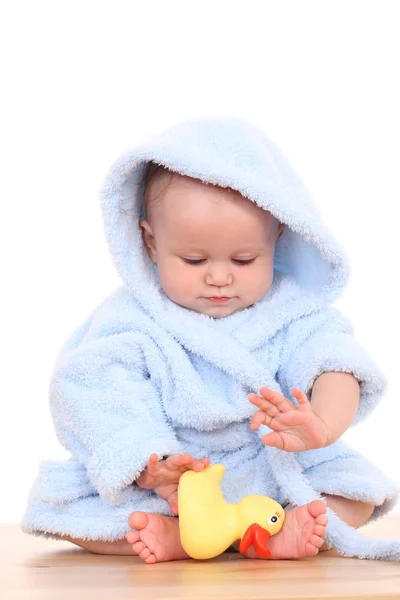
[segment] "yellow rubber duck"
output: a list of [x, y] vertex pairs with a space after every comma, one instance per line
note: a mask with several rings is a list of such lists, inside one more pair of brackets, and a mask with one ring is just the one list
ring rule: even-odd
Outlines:
[[281, 529], [285, 516], [282, 506], [272, 499], [262, 495], [250, 495], [245, 497], [236, 504], [229, 503], [225, 500], [220, 487], [226, 468], [221, 464], [212, 464], [201, 472], [187, 471], [181, 476], [178, 489], [179, 518], [181, 542], [184, 549], [190, 557], [197, 559], [207, 559], [215, 557], [223, 552], [237, 540], [241, 540], [239, 550], [243, 552], [252, 545], [260, 557], [268, 558], [272, 555], [266, 545], [267, 540]]

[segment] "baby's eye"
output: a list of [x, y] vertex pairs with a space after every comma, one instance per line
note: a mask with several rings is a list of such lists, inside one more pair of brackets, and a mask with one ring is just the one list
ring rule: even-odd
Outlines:
[[[182, 260], [187, 264], [195, 266], [204, 264], [206, 261], [206, 259], [192, 259], [184, 258], [183, 256]], [[252, 264], [255, 260], [255, 258], [251, 259], [232, 259], [232, 260], [236, 265], [240, 266], [244, 266]]]
[[252, 264], [255, 260], [255, 258], [251, 259], [247, 259], [249, 260], [242, 259], [244, 260], [236, 259], [232, 259], [234, 263], [238, 265], [239, 266], [244, 266]]
[[187, 264], [194, 265], [194, 266], [203, 264], [204, 263], [206, 259], [189, 259], [183, 258], [182, 260]]

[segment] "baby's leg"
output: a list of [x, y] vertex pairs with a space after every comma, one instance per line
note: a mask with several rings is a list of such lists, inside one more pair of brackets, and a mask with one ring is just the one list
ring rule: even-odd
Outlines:
[[69, 536], [60, 536], [65, 540], [69, 541], [74, 544], [95, 554], [114, 555], [137, 555], [137, 553], [133, 551], [132, 544], [128, 543], [125, 538], [112, 542], [93, 540], [86, 540], [78, 538], [74, 538]]
[[[294, 559], [317, 555], [324, 542], [324, 538], [326, 534], [326, 527], [328, 520], [326, 513], [326, 504], [321, 500], [315, 500], [307, 504], [292, 508], [289, 506], [285, 508], [285, 520], [283, 524], [282, 529], [268, 540], [267, 545], [271, 553], [270, 559]], [[259, 558], [254, 548], [252, 547], [244, 553], [247, 558]]]
[[326, 499], [327, 505], [345, 522], [355, 528], [358, 528], [366, 522], [372, 514], [375, 508], [374, 504], [370, 504], [359, 501], [352, 500], [347, 498], [335, 495], [323, 494]]
[[[135, 512], [130, 515], [129, 524], [134, 531], [129, 532], [126, 539], [113, 542], [91, 541], [64, 536], [64, 538], [81, 547], [98, 554], [138, 555], [148, 563], [185, 559], [187, 555], [181, 546], [179, 532], [179, 523], [176, 518], [153, 514]], [[319, 552], [330, 548], [322, 541], [326, 534], [327, 517], [325, 513], [325, 503], [320, 500], [316, 500], [306, 505], [293, 508], [289, 506], [285, 508], [286, 518], [283, 529], [269, 540], [268, 546], [272, 553], [271, 559], [299, 558], [314, 555]], [[374, 506], [340, 497], [326, 495], [326, 504], [347, 523], [354, 527], [358, 527], [366, 521], [374, 510]], [[257, 558], [255, 550], [251, 548], [244, 554], [251, 558]]]
[[[113, 542], [86, 540], [65, 536], [63, 538], [85, 549], [97, 554], [128, 555], [138, 555], [149, 564], [159, 562], [189, 558], [182, 547], [180, 540], [178, 519], [151, 513], [135, 512], [129, 516], [129, 525], [134, 530], [127, 534], [126, 540], [120, 540]], [[289, 510], [286, 514], [286, 518], [283, 529], [269, 540], [268, 545], [272, 553], [271, 559], [296, 558], [317, 554], [325, 536], [327, 518], [325, 514], [326, 504], [320, 500], [316, 500], [306, 505]], [[259, 558], [251, 547], [245, 554], [251, 558]]]
[[[340, 496], [323, 494], [326, 499], [327, 506], [331, 508], [342, 520], [354, 528], [358, 528], [366, 522], [372, 514], [375, 508], [375, 505], [357, 501], [351, 500]], [[325, 541], [320, 551], [330, 550], [330, 548]]]
[[150, 563], [184, 559], [189, 557], [184, 551], [180, 541], [179, 524], [176, 518], [154, 514], [135, 512], [130, 515], [128, 523], [135, 530], [127, 533], [127, 539], [123, 539], [112, 542], [85, 540], [68, 536], [62, 536], [62, 538], [96, 554], [119, 555], [139, 555], [145, 562]]
[[[357, 528], [364, 524], [369, 518], [374, 510], [374, 505], [348, 499], [340, 496], [324, 494], [321, 495], [326, 499], [327, 506], [333, 510], [341, 519], [352, 527]], [[325, 541], [319, 549], [319, 553], [331, 549]], [[285, 507], [285, 513], [289, 513], [298, 509], [289, 505]], [[339, 553], [336, 555], [340, 556]]]
[[[323, 543], [326, 532], [327, 517], [325, 513], [327, 505], [321, 500], [316, 500], [306, 505], [292, 509], [288, 512], [282, 530], [268, 541], [268, 546], [272, 554], [271, 559], [297, 558], [315, 555]], [[127, 533], [127, 541], [133, 544], [133, 549], [145, 562], [150, 563], [188, 558], [181, 545], [179, 533], [179, 521], [175, 518], [165, 517], [155, 514], [136, 512], [129, 516], [129, 524], [135, 531]], [[258, 558], [253, 547], [244, 554], [251, 558]]]

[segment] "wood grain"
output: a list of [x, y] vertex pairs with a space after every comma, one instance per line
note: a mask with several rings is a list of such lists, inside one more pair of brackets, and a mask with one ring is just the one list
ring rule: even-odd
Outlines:
[[[247, 560], [237, 554], [227, 553], [213, 560], [201, 562], [189, 560], [147, 566], [138, 558], [93, 555], [66, 542], [43, 539], [24, 535], [15, 524], [2, 524], [0, 528], [0, 600], [64, 600], [97, 599], [136, 600], [153, 599], [172, 600], [184, 598], [217, 600], [304, 599], [365, 599], [400, 598], [400, 563], [342, 558], [331, 552], [325, 552], [316, 557], [289, 561], [265, 561]], [[370, 535], [400, 538], [400, 515], [387, 517], [362, 529]]]

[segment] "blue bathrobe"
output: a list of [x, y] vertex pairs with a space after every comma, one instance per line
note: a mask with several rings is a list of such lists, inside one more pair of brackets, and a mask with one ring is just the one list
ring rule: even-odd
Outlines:
[[[325, 371], [351, 372], [360, 382], [361, 398], [355, 424], [369, 415], [385, 392], [385, 377], [354, 337], [351, 324], [332, 304], [340, 296], [349, 276], [346, 258], [323, 221], [303, 183], [277, 147], [254, 126], [239, 119], [224, 117], [203, 117], [176, 124], [120, 157], [111, 168], [100, 192], [106, 235], [122, 284], [72, 335], [58, 355], [50, 383], [50, 407], [58, 439], [71, 455], [70, 460], [41, 463], [22, 523], [23, 531], [57, 538], [62, 534], [95, 540], [121, 540], [129, 531], [127, 516], [134, 510], [171, 514], [167, 502], [134, 484], [152, 452], [161, 456], [186, 452], [227, 466], [222, 488], [228, 502], [236, 502], [245, 495], [256, 493], [272, 497], [282, 504], [304, 504], [327, 493], [375, 504], [374, 520], [393, 508], [399, 491], [395, 483], [365, 457], [341, 440], [321, 449], [290, 453], [263, 445], [260, 438], [270, 429], [251, 430], [248, 423], [256, 410], [246, 397], [265, 385], [290, 397], [291, 387], [299, 387], [310, 397], [314, 380]], [[165, 296], [158, 281], [157, 270], [144, 249], [138, 222], [143, 213], [143, 173], [150, 160], [180, 173], [238, 191], [287, 225], [276, 246], [273, 283], [267, 295], [255, 305], [225, 318], [215, 319], [178, 306]], [[344, 556], [400, 560], [400, 542], [365, 538], [328, 509], [327, 541]]]

